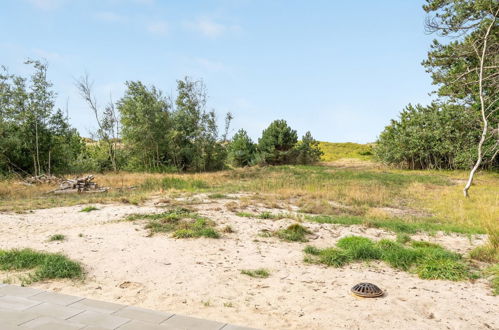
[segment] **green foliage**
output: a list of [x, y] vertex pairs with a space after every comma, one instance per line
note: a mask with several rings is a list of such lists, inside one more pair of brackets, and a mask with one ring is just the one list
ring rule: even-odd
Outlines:
[[234, 136], [228, 147], [228, 158], [231, 163], [235, 166], [241, 167], [248, 166], [252, 164], [254, 160], [256, 149], [255, 145], [244, 129], [240, 129]]
[[253, 270], [241, 270], [241, 274], [247, 275], [251, 277], [258, 278], [266, 278], [270, 276], [270, 272], [268, 270], [261, 268]]
[[[375, 152], [378, 159], [387, 164], [397, 165], [411, 169], [467, 169], [473, 165], [476, 155], [476, 146], [478, 142], [480, 126], [477, 120], [478, 116], [477, 112], [459, 105], [441, 105], [434, 103], [429, 106], [425, 107], [419, 105], [415, 106], [409, 105], [401, 112], [399, 120], [392, 120], [390, 125], [381, 133], [375, 148]], [[492, 144], [496, 142], [492, 141], [487, 141], [486, 148], [490, 152], [486, 155], [490, 157], [493, 151]], [[487, 163], [483, 165], [489, 167], [498, 165], [498, 161], [494, 163]]]
[[491, 281], [491, 285], [493, 292], [494, 295], [499, 295], [499, 264], [497, 263], [485, 269], [485, 275], [490, 277]]
[[276, 234], [279, 238], [286, 241], [301, 242], [306, 242], [309, 240], [305, 237], [311, 233], [308, 229], [299, 224], [292, 224], [285, 229], [277, 231]]
[[61, 234], [55, 234], [49, 237], [49, 241], [64, 241], [66, 239], [65, 235]]
[[306, 133], [298, 143], [295, 147], [296, 153], [296, 164], [312, 164], [317, 162], [322, 158], [320, 157], [324, 154], [319, 146], [319, 142], [315, 140], [312, 136], [310, 132], [306, 132]]
[[27, 278], [23, 278], [23, 283], [29, 283], [48, 279], [65, 278], [83, 278], [83, 269], [79, 263], [75, 262], [60, 254], [40, 252], [29, 249], [23, 249], [21, 250], [0, 250], [0, 270], [4, 271], [15, 270], [13, 271], [26, 270], [33, 270], [33, 272], [29, 273]]
[[285, 120], [275, 120], [263, 132], [261, 137], [258, 142], [258, 149], [261, 163], [266, 164], [273, 165], [286, 164], [292, 162], [293, 158], [294, 148], [298, 140], [296, 131], [290, 128]]
[[373, 146], [370, 144], [360, 144], [348, 142], [344, 143], [319, 142], [319, 147], [323, 154], [321, 157], [322, 161], [330, 162], [345, 158], [349, 158], [365, 160], [371, 160], [373, 155]]
[[96, 207], [92, 206], [88, 206], [83, 208], [79, 211], [82, 212], [86, 212], [86, 213], [98, 210], [100, 210]]
[[55, 109], [54, 103], [56, 95], [52, 90], [52, 85], [47, 79], [47, 65], [41, 62], [29, 60], [25, 63], [33, 66], [34, 70], [33, 74], [27, 78], [8, 73], [4, 67], [0, 75], [0, 173], [14, 172], [22, 174], [67, 173], [83, 146], [81, 139], [76, 130], [70, 127], [67, 118], [60, 109]]
[[128, 167], [133, 168], [145, 169], [158, 171], [168, 164], [169, 155], [168, 154], [170, 146], [167, 133], [172, 126], [170, 110], [170, 105], [160, 91], [153, 86], [149, 88], [139, 81], [135, 82], [129, 81], [126, 83], [127, 89], [124, 96], [118, 101], [117, 106], [121, 116], [122, 132], [123, 142], [127, 145], [130, 157]]
[[319, 249], [308, 245], [303, 251], [307, 254], [306, 261], [310, 263], [320, 263], [335, 267], [340, 267], [352, 261], [381, 260], [395, 268], [407, 271], [414, 271], [420, 278], [427, 279], [440, 279], [456, 281], [467, 279], [473, 276], [468, 265], [463, 262], [460, 255], [447, 250], [438, 245], [426, 242], [413, 242], [412, 247], [408, 247], [400, 243], [385, 239], [381, 240], [376, 243], [366, 237], [350, 236], [339, 240], [337, 244], [338, 248], [333, 248]]
[[187, 209], [181, 208], [177, 208], [169, 211], [157, 214], [134, 214], [127, 217], [127, 220], [131, 221], [145, 219], [149, 220], [145, 228], [150, 230], [150, 235], [157, 233], [168, 233], [172, 232], [172, 237], [179, 238], [194, 238], [198, 237], [219, 238], [220, 234], [214, 229], [214, 223], [210, 220], [199, 215]]

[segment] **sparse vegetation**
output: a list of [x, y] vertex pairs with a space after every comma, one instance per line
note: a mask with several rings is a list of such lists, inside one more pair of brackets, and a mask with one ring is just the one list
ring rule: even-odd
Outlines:
[[49, 237], [49, 241], [64, 241], [66, 238], [66, 236], [62, 234], [55, 234]]
[[144, 228], [149, 229], [150, 235], [157, 233], [172, 233], [172, 237], [179, 238], [193, 238], [198, 237], [219, 238], [220, 234], [214, 229], [214, 223], [209, 219], [202, 217], [188, 209], [182, 208], [179, 208], [156, 214], [136, 214], [128, 216], [126, 219], [130, 221], [146, 219], [144, 220], [149, 220]]
[[25, 275], [20, 277], [23, 284], [27, 284], [48, 279], [67, 278], [75, 279], [79, 278], [83, 278], [83, 268], [79, 263], [71, 260], [60, 254], [41, 252], [29, 249], [18, 250], [14, 249], [12, 250], [0, 250], [0, 270], [5, 271], [32, 271]]
[[247, 275], [251, 277], [258, 278], [266, 278], [270, 276], [270, 272], [267, 269], [261, 268], [257, 269], [255, 269], [253, 270], [249, 269], [241, 270], [241, 274]]
[[447, 250], [436, 244], [418, 241], [412, 241], [411, 246], [407, 246], [397, 242], [385, 239], [375, 242], [365, 237], [353, 236], [349, 236], [339, 240], [336, 248], [319, 249], [312, 246], [307, 246], [304, 250], [306, 255], [305, 262], [312, 263], [320, 263], [335, 267], [340, 267], [350, 262], [356, 261], [381, 260], [395, 268], [416, 273], [420, 278], [427, 279], [442, 279], [456, 281], [462, 280], [475, 276], [471, 270], [470, 266], [465, 262], [459, 254]]
[[299, 224], [293, 224], [284, 229], [280, 230], [275, 233], [275, 235], [281, 239], [286, 241], [301, 242], [306, 242], [309, 240], [305, 237], [309, 234], [311, 234], [310, 230]]
[[88, 206], [83, 208], [79, 211], [82, 212], [86, 212], [86, 213], [94, 211], [99, 210], [97, 207], [93, 206]]

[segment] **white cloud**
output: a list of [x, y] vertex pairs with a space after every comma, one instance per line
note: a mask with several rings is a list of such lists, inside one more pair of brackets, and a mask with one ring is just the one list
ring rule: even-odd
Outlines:
[[168, 33], [169, 29], [168, 23], [164, 21], [155, 21], [157, 22], [152, 22], [147, 25], [147, 30], [151, 33], [161, 35], [165, 35]]
[[30, 3], [37, 8], [44, 10], [52, 10], [56, 9], [61, 6], [61, 5], [63, 1], [61, 0], [28, 0], [29, 2]]
[[235, 25], [225, 25], [216, 22], [210, 19], [203, 18], [193, 22], [188, 22], [184, 25], [190, 29], [200, 33], [204, 36], [210, 38], [216, 38], [228, 32], [236, 32], [240, 30], [240, 27]]
[[105, 11], [103, 12], [96, 12], [94, 15], [95, 18], [101, 21], [113, 23], [122, 22], [126, 22], [127, 18], [119, 14], [113, 12]]

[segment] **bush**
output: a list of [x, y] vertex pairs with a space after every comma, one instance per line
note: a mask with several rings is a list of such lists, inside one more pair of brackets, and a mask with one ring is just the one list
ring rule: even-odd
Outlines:
[[274, 165], [285, 164], [289, 163], [293, 158], [294, 148], [298, 140], [296, 131], [290, 128], [285, 120], [276, 120], [270, 124], [268, 128], [264, 130], [261, 137], [258, 142], [258, 150], [261, 157], [260, 161], [265, 164]]
[[231, 163], [235, 166], [241, 167], [251, 165], [254, 160], [256, 148], [255, 145], [244, 129], [240, 129], [234, 136], [228, 147], [228, 158]]
[[[380, 135], [374, 151], [377, 158], [385, 163], [413, 169], [468, 169], [472, 167], [476, 159], [476, 150], [481, 131], [478, 113], [474, 110], [458, 105], [447, 105], [434, 103], [426, 107], [419, 105], [414, 106], [409, 105], [401, 112], [399, 120], [392, 120]], [[484, 155], [484, 159], [490, 159], [495, 149], [491, 147], [495, 139], [489, 139], [483, 149], [489, 151]], [[499, 168], [499, 159], [492, 162], [484, 162], [483, 167]]]

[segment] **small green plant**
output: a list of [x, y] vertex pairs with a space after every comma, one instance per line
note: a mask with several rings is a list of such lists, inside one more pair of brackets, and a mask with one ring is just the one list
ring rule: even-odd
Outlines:
[[0, 270], [5, 271], [33, 270], [25, 277], [21, 278], [23, 284], [27, 284], [48, 279], [67, 278], [83, 278], [83, 268], [79, 263], [72, 260], [63, 255], [36, 251], [29, 249], [24, 249], [20, 250], [15, 249], [11, 250], [0, 250]]
[[299, 224], [292, 224], [285, 229], [277, 231], [275, 235], [281, 239], [286, 241], [301, 242], [306, 242], [309, 240], [305, 237], [311, 233], [308, 229]]
[[228, 197], [227, 195], [220, 193], [215, 193], [208, 195], [208, 198], [213, 199], [227, 199]]
[[251, 277], [258, 278], [266, 278], [270, 276], [270, 272], [267, 269], [261, 268], [253, 270], [241, 270], [241, 274], [247, 275]]
[[130, 221], [145, 219], [149, 220], [144, 228], [149, 229], [149, 235], [151, 236], [156, 233], [172, 233], [172, 237], [179, 238], [194, 238], [198, 237], [219, 238], [220, 234], [214, 229], [214, 222], [207, 218], [202, 217], [188, 209], [184, 208], [177, 208], [166, 212], [155, 214], [134, 214], [127, 217], [126, 219]]
[[236, 215], [240, 217], [244, 217], [248, 218], [255, 217], [257, 216], [251, 213], [245, 212], [237, 212]]
[[405, 244], [411, 241], [411, 239], [410, 235], [403, 233], [398, 233], [396, 239], [397, 242], [403, 244]]
[[479, 261], [492, 263], [493, 262], [499, 262], [499, 247], [495, 247], [490, 244], [486, 244], [488, 245], [479, 246], [472, 250], [469, 254], [470, 258], [474, 259]]
[[84, 237], [84, 236], [81, 232], [80, 234], [79, 232], [78, 237]]
[[62, 241], [66, 239], [65, 235], [61, 234], [55, 234], [49, 237], [49, 241]]
[[227, 308], [233, 308], [234, 307], [232, 303], [230, 302], [226, 303], [223, 303], [223, 306]]
[[96, 207], [92, 206], [88, 206], [83, 208], [79, 211], [82, 212], [86, 212], [86, 213], [98, 210], [100, 210]]
[[207, 301], [202, 301], [203, 305], [206, 307], [210, 307], [211, 306], [211, 302], [209, 300]]
[[420, 241], [412, 241], [411, 246], [407, 247], [400, 243], [395, 241], [384, 239], [376, 243], [366, 237], [350, 236], [339, 240], [336, 248], [319, 249], [312, 246], [307, 246], [304, 250], [306, 255], [305, 260], [308, 263], [320, 263], [335, 267], [340, 267], [352, 261], [381, 260], [393, 267], [402, 270], [415, 272], [420, 278], [427, 279], [440, 279], [456, 281], [462, 280], [476, 276], [471, 271], [469, 266], [463, 262], [461, 255], [447, 250], [437, 244]]
[[490, 281], [492, 290], [494, 295], [499, 295], [499, 263], [496, 263], [485, 270], [485, 275], [489, 277], [490, 277]]

